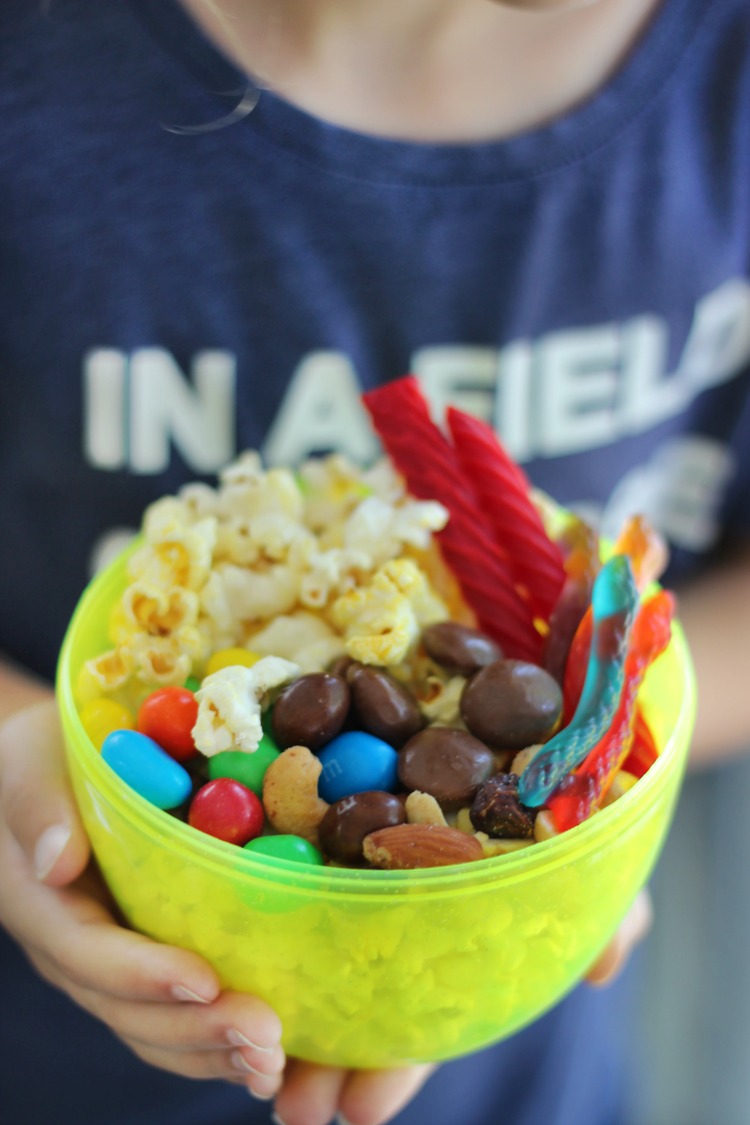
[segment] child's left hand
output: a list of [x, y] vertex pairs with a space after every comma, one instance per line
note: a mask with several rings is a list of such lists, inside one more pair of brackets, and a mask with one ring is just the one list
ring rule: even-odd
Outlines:
[[[394, 1117], [418, 1092], [438, 1065], [411, 1066], [397, 1069], [353, 1071], [290, 1060], [284, 1073], [282, 1088], [276, 1098], [276, 1118], [281, 1125], [326, 1125], [335, 1118], [339, 1125], [383, 1125]], [[611, 983], [624, 967], [636, 945], [644, 938], [651, 925], [652, 911], [650, 896], [647, 891], [641, 891], [613, 939], [594, 964], [585, 978], [590, 985], [602, 986]]]

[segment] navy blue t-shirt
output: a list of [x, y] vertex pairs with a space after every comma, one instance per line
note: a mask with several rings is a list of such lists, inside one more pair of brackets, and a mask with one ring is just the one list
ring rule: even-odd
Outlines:
[[[537, 484], [613, 530], [628, 512], [643, 511], [670, 536], [674, 580], [686, 574], [730, 536], [746, 536], [750, 514], [750, 11], [745, 0], [666, 0], [630, 57], [597, 96], [545, 128], [497, 144], [414, 144], [361, 135], [317, 120], [273, 93], [248, 91], [247, 80], [206, 40], [174, 0], [4, 0], [0, 17], [0, 440], [0, 650], [50, 676], [67, 619], [93, 565], [135, 525], [148, 501], [218, 469], [243, 448], [258, 447], [273, 464], [335, 447], [366, 461], [378, 450], [359, 398], [361, 390], [411, 370], [419, 375], [437, 415], [448, 401], [490, 420]], [[11, 945], [0, 961], [5, 1012], [0, 1049], [4, 1117], [18, 1125], [176, 1125], [268, 1121], [269, 1110], [228, 1087], [184, 1082], [144, 1067], [95, 1023], [31, 975]], [[618, 1120], [618, 990], [604, 995], [582, 989], [534, 1026], [504, 1045], [443, 1069], [398, 1122], [437, 1125], [614, 1125]]]

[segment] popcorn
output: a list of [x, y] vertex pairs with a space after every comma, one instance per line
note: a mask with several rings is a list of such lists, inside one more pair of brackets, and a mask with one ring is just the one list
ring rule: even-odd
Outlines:
[[195, 745], [204, 755], [209, 756], [231, 749], [252, 753], [257, 749], [263, 734], [261, 722], [262, 705], [271, 691], [300, 675], [300, 667], [289, 661], [274, 657], [265, 657], [251, 667], [235, 665], [224, 668], [207, 677], [196, 694], [199, 704], [198, 717], [193, 730]]
[[305, 573], [301, 580], [300, 591], [300, 600], [303, 605], [313, 608], [323, 608], [327, 603], [331, 595], [342, 593], [356, 585], [359, 578], [374, 569], [369, 556], [363, 551], [332, 548], [326, 551], [312, 553], [306, 561]]
[[223, 471], [220, 477], [222, 487], [220, 493], [220, 513], [226, 517], [237, 515], [250, 520], [265, 514], [281, 514], [299, 522], [302, 518], [304, 503], [302, 494], [291, 470], [278, 468], [264, 471], [258, 454], [254, 452], [243, 453], [238, 460]]
[[121, 650], [109, 650], [86, 662], [85, 671], [103, 690], [109, 692], [124, 686], [128, 679], [132, 670], [132, 661], [127, 653]]
[[252, 649], [262, 655], [274, 655], [290, 660], [299, 665], [304, 673], [324, 671], [335, 658], [344, 654], [344, 641], [320, 616], [307, 612], [299, 611], [291, 615], [281, 615], [250, 638]]
[[447, 522], [448, 514], [443, 505], [433, 502], [408, 501], [398, 508], [377, 497], [373, 496], [361, 502], [345, 522], [343, 531], [345, 547], [362, 552], [372, 560], [371, 569], [402, 554], [406, 545], [424, 550], [429, 544], [432, 532], [441, 530]]
[[200, 603], [197, 593], [178, 586], [167, 592], [154, 585], [137, 582], [129, 586], [123, 596], [119, 621], [113, 623], [112, 631], [115, 639], [127, 639], [134, 630], [140, 630], [152, 636], [164, 636], [194, 625], [197, 621]]
[[425, 574], [413, 560], [399, 559], [386, 563], [379, 572], [397, 587], [402, 594], [407, 597], [412, 605], [418, 624], [422, 627], [448, 619], [448, 612], [444, 603], [433, 591]]
[[117, 691], [132, 678], [140, 681], [151, 675], [157, 684], [178, 683], [180, 675], [198, 672], [211, 651], [246, 644], [250, 636], [259, 637], [260, 654], [294, 660], [305, 672], [322, 671], [345, 652], [366, 663], [393, 664], [410, 652], [421, 626], [449, 615], [445, 605], [418, 564], [403, 555], [406, 551], [428, 558], [433, 533], [445, 525], [447, 510], [437, 503], [412, 500], [387, 459], [365, 472], [338, 454], [306, 462], [298, 475], [283, 468], [265, 470], [257, 453], [248, 451], [222, 472], [217, 489], [196, 482], [150, 505], [143, 520], [143, 544], [129, 560], [129, 584], [112, 616], [110, 634], [116, 648], [90, 672], [105, 691]]
[[346, 640], [345, 651], [354, 659], [366, 664], [387, 665], [400, 663], [418, 639], [421, 625], [447, 618], [447, 611], [438, 598], [429, 589], [425, 576], [412, 560], [402, 559], [389, 562], [379, 569], [367, 584], [353, 590], [339, 598], [332, 607], [331, 616], [334, 625], [345, 633]]
[[129, 656], [132, 663], [134, 676], [146, 684], [169, 685], [182, 683], [192, 671], [193, 657], [189, 649], [189, 641], [199, 645], [197, 630], [194, 635], [176, 634], [166, 637], [151, 637], [141, 634], [135, 634], [127, 646], [123, 647], [123, 655]]
[[179, 491], [178, 496], [188, 515], [197, 520], [207, 517], [219, 517], [219, 500], [217, 490], [206, 484], [199, 482], [192, 482], [183, 486]]
[[219, 582], [229, 611], [235, 621], [246, 622], [265, 620], [290, 611], [296, 603], [300, 587], [300, 573], [285, 564], [271, 565], [264, 570], [243, 568], [227, 563], [218, 565], [214, 572]]
[[463, 726], [460, 716], [460, 700], [466, 681], [465, 677], [457, 676], [452, 677], [446, 681], [436, 675], [432, 675], [427, 678], [425, 689], [425, 696], [420, 696], [419, 701], [422, 712], [431, 724], [446, 726]]
[[344, 520], [355, 505], [371, 491], [364, 479], [361, 469], [343, 455], [336, 454], [328, 457], [308, 460], [301, 467], [299, 474], [305, 496], [305, 522], [309, 527], [330, 537], [333, 530]]
[[[217, 533], [216, 520], [212, 517], [190, 524], [176, 523], [181, 506], [158, 502], [146, 515], [144, 532], [147, 542], [130, 560], [129, 571], [132, 578], [164, 587], [183, 586], [199, 591], [210, 572]], [[185, 520], [190, 516], [185, 512]]]

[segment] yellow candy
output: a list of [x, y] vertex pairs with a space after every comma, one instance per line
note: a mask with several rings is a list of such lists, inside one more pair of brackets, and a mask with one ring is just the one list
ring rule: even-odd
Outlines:
[[259, 661], [260, 655], [242, 647], [230, 647], [216, 651], [209, 659], [206, 668], [206, 675], [212, 674], [226, 667], [237, 665], [251, 667]]
[[132, 729], [134, 725], [134, 718], [130, 710], [123, 705], [113, 700], [105, 698], [99, 698], [87, 702], [81, 709], [80, 718], [87, 733], [96, 747], [100, 750], [106, 737], [115, 730], [122, 729]]

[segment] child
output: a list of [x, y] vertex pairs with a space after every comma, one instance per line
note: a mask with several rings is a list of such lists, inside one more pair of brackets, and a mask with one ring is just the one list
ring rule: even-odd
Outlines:
[[[281, 1121], [287, 1125], [322, 1125], [338, 1112], [355, 1125], [375, 1125], [394, 1116], [424, 1082], [426, 1069], [351, 1075], [283, 1059], [278, 1019], [260, 1000], [220, 992], [213, 971], [194, 955], [156, 945], [116, 925], [94, 874], [68, 792], [48, 686], [65, 625], [92, 564], [112, 551], [149, 501], [225, 464], [239, 448], [260, 447], [269, 461], [289, 462], [330, 447], [367, 461], [376, 447], [358, 400], [360, 389], [413, 369], [438, 412], [449, 401], [491, 420], [537, 484], [613, 528], [625, 512], [644, 510], [669, 536], [674, 553], [669, 582], [683, 581], [680, 609], [694, 647], [703, 700], [694, 753], [707, 761], [741, 746], [750, 731], [750, 705], [741, 681], [750, 589], [747, 546], [750, 467], [750, 205], [750, 15], [744, 0], [605, 0], [583, 3], [465, 0], [56, 0], [43, 4], [4, 0], [0, 43], [2, 367], [0, 647], [10, 658], [0, 686], [3, 815], [0, 916], [13, 940], [3, 938], [3, 1117], [17, 1125], [175, 1125]], [[624, 991], [580, 990], [532, 1027], [500, 1046], [440, 1069], [397, 1121], [484, 1125], [614, 1125], [622, 1120]]]

